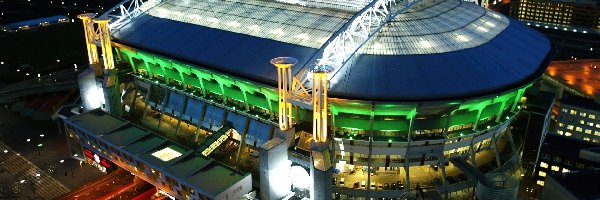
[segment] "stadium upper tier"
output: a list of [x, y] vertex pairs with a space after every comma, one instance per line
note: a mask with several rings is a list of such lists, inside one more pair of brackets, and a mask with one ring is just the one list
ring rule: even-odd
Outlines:
[[[352, 63], [347, 65], [348, 70], [343, 70], [331, 77], [330, 96], [349, 99], [397, 101], [456, 100], [496, 94], [524, 86], [536, 78], [544, 71], [551, 49], [549, 41], [541, 34], [520, 23], [471, 3], [455, 0], [442, 1], [423, 0], [405, 12], [397, 15], [389, 22], [361, 48]], [[269, 85], [277, 85], [277, 70], [268, 62], [272, 57], [289, 56], [299, 59], [299, 63], [291, 69], [293, 74], [313, 65], [309, 61], [335, 32], [339, 30], [356, 12], [356, 8], [344, 9], [319, 8], [264, 0], [224, 0], [220, 1], [180, 0], [162, 0], [164, 1], [118, 29], [113, 30], [112, 34], [116, 42], [203, 67]]]

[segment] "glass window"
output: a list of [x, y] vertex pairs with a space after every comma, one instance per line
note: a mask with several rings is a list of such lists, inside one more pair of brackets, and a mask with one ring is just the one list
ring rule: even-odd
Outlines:
[[581, 112], [580, 111], [580, 116], [585, 117], [587, 116], [587, 113]]
[[537, 184], [541, 186], [544, 186], [544, 181], [540, 180], [537, 180]]
[[584, 130], [580, 127], [576, 127], [575, 129], [577, 132], [581, 132]]
[[566, 173], [570, 172], [570, 170], [565, 168], [563, 168], [562, 173]]
[[594, 123], [592, 122], [588, 122], [588, 125], [593, 127], [594, 125]]
[[580, 120], [579, 123], [581, 124], [585, 124], [585, 121], [584, 120]]
[[561, 158], [558, 156], [554, 156], [553, 159], [554, 162], [561, 162]]
[[551, 170], [554, 171], [559, 171], [560, 169], [560, 167], [558, 166], [551, 166]]
[[582, 139], [585, 141], [590, 141], [590, 138], [586, 137]]
[[591, 119], [595, 119], [595, 115], [594, 114], [590, 114], [588, 117]]
[[540, 165], [540, 167], [544, 168], [548, 168], [548, 164], [544, 162], [541, 162]]
[[556, 132], [560, 135], [563, 135], [565, 133], [561, 130], [559, 130]]
[[545, 177], [546, 175], [546, 173], [542, 171], [539, 171], [538, 175], [541, 177]]
[[594, 131], [594, 135], [596, 136], [600, 136], [600, 131]]
[[570, 110], [570, 114], [572, 115], [576, 115], [577, 113], [577, 111], [575, 110]]
[[562, 123], [558, 123], [559, 127], [563, 127], [565, 125]]
[[566, 133], [564, 135], [568, 137], [572, 136], [572, 133], [568, 132], [564, 132]]
[[574, 126], [572, 125], [568, 125], [567, 128], [569, 130], [573, 130], [574, 128]]
[[591, 134], [592, 130], [588, 129], [587, 128], [584, 132], [587, 134]]

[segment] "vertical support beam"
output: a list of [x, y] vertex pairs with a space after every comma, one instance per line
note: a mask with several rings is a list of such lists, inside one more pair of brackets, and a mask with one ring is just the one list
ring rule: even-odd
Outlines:
[[408, 194], [410, 191], [410, 169], [409, 171], [410, 165], [410, 145], [411, 147], [410, 143], [411, 143], [409, 140], [406, 152], [404, 167], [405, 171], [406, 181], [405, 190], [404, 192]]
[[282, 131], [286, 130], [292, 127], [292, 110], [291, 103], [289, 102], [291, 90], [292, 80], [293, 76], [291, 72], [291, 67], [297, 63], [297, 59], [290, 57], [278, 57], [271, 60], [270, 62], [277, 67], [278, 77], [279, 114], [279, 126]]
[[447, 188], [446, 171], [446, 160], [443, 150], [442, 153], [440, 157], [439, 158], [440, 165], [442, 173], [442, 183], [443, 181], [442, 187], [442, 191], [444, 195], [444, 199], [448, 199]]
[[475, 156], [476, 156], [474, 148], [475, 143], [474, 145], [474, 142], [475, 136], [472, 136], [471, 138], [469, 150], [471, 155], [471, 161], [473, 166], [476, 167], [477, 167], [476, 160]]
[[158, 123], [157, 128], [160, 129], [161, 121], [162, 123], [164, 111], [169, 98], [171, 92], [168, 90], [166, 89], [164, 90], [166, 94], [165, 93], [164, 98], [161, 107], [160, 112], [160, 116], [158, 120]]
[[240, 156], [241, 152], [245, 145], [245, 139], [247, 135], [249, 127], [250, 119], [251, 118], [246, 117], [245, 124], [246, 129], [244, 131], [241, 136], [240, 142], [240, 146], [239, 144], [238, 149], [236, 157], [236, 161], [239, 161]]
[[103, 54], [104, 74], [103, 84], [103, 88], [105, 100], [105, 105], [104, 110], [116, 115], [120, 116], [122, 112], [121, 100], [120, 96], [120, 84], [118, 76], [118, 70], [114, 67], [114, 63], [113, 52], [110, 37], [110, 32], [108, 27], [109, 19], [96, 19], [92, 20], [97, 24], [97, 36], [98, 36]]
[[95, 37], [96, 35], [94, 29], [93, 23], [93, 19], [95, 16], [95, 14], [89, 13], [84, 13], [86, 14], [81, 14], [77, 16], [77, 17], [82, 20], [85, 36], [89, 64], [98, 64], [99, 62], [97, 48], [94, 43]]
[[110, 38], [110, 34], [108, 26], [110, 19], [94, 19], [94, 21], [98, 26], [98, 35], [103, 55], [103, 59], [104, 69], [106, 69], [110, 70], [114, 68], [114, 60], [113, 55], [112, 46]]
[[148, 108], [148, 104], [151, 97], [152, 93], [153, 84], [151, 83], [150, 82], [148, 89], [147, 95], [145, 100], [143, 112], [141, 116], [140, 120], [143, 120], [146, 114]]
[[179, 116], [177, 116], [178, 121], [177, 123], [175, 135], [178, 135], [178, 133], [180, 129], [181, 121], [182, 121], [181, 119], [184, 114], [187, 104], [188, 100], [188, 96], [186, 95], [184, 95], [184, 99], [185, 98], [180, 112]]
[[321, 71], [314, 71], [313, 74], [313, 86], [312, 90], [313, 108], [313, 137], [314, 141], [321, 142], [327, 141], [328, 131], [328, 126], [327, 122], [328, 114], [328, 97], [327, 93], [328, 87], [328, 79], [327, 72]]
[[511, 112], [514, 112], [517, 106], [520, 101], [519, 101], [523, 95], [525, 91], [525, 89], [528, 87], [526, 87], [519, 89], [518, 92], [517, 96], [516, 96], [512, 106], [511, 108]]
[[497, 142], [498, 141], [497, 139], [499, 131], [497, 129], [496, 132], [492, 137], [493, 146], [493, 150], [495, 154], [495, 158], [497, 165], [497, 166], [501, 166], [500, 154], [499, 154]]
[[374, 114], [374, 102], [371, 102], [371, 107], [370, 118], [369, 123], [370, 121], [369, 136], [369, 142], [368, 159], [367, 168], [368, 172], [367, 177], [367, 190], [370, 196], [370, 190], [371, 177], [370, 172], [371, 174], [372, 155], [373, 136], [373, 132]]

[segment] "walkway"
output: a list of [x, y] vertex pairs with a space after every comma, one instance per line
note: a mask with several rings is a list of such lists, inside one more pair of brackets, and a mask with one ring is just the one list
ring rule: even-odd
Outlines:
[[[0, 160], [2, 160], [0, 166], [6, 170], [16, 178], [16, 182], [23, 184], [23, 186], [20, 194], [29, 196], [33, 198], [54, 199], [68, 192], [70, 190], [58, 181], [13, 150], [7, 145], [0, 141], [0, 149], [4, 152], [0, 152]], [[31, 189], [32, 193], [27, 192], [27, 188]]]

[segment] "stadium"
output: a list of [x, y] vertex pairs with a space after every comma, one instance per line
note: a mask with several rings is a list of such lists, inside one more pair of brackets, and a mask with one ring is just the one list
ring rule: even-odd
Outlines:
[[[84, 120], [119, 121], [137, 109], [143, 121], [157, 112], [157, 127], [172, 123], [175, 134], [189, 134], [201, 147], [189, 156], [185, 147], [168, 148], [180, 160], [140, 164], [120, 157], [139, 156], [142, 160], [150, 156], [140, 155], [167, 151], [163, 143], [157, 143], [157, 148], [126, 155], [113, 152], [114, 148], [133, 149], [127, 146], [151, 136], [144, 135], [127, 142], [117, 141], [110, 131], [78, 137], [80, 145], [132, 172], [146, 171], [139, 175], [176, 199], [235, 199], [257, 190], [261, 199], [306, 198], [314, 199], [421, 198], [434, 196], [451, 199], [476, 194], [479, 199], [506, 197], [516, 198], [515, 188], [501, 188], [496, 177], [503, 177], [513, 185], [518, 169], [520, 151], [510, 132], [510, 123], [521, 108], [524, 91], [543, 74], [553, 54], [550, 42], [541, 34], [514, 20], [470, 2], [455, 0], [394, 1], [244, 0], [153, 0], [127, 7], [126, 2], [113, 10], [128, 13], [114, 17], [111, 13], [101, 16], [83, 15], [91, 69], [79, 79], [84, 109], [89, 113], [66, 118], [67, 130], [79, 134], [93, 127], [82, 124]], [[174, 170], [191, 160], [218, 160], [211, 152], [228, 142], [237, 144], [237, 159], [244, 159], [243, 153], [259, 151], [258, 173], [250, 173], [219, 159], [216, 173], [233, 173], [237, 176], [215, 189], [198, 178], [190, 178], [196, 172], [179, 173]], [[208, 182], [218, 179], [219, 174], [204, 175]], [[111, 119], [93, 110], [98, 108], [110, 113]], [[135, 133], [143, 129], [128, 124]], [[96, 46], [102, 47], [101, 60]], [[120, 143], [114, 147], [103, 143]]]

